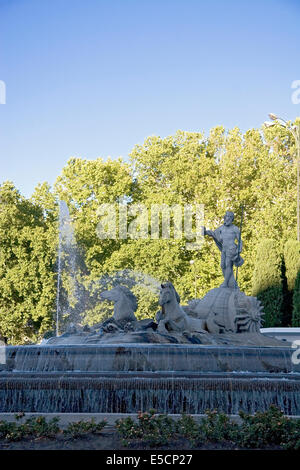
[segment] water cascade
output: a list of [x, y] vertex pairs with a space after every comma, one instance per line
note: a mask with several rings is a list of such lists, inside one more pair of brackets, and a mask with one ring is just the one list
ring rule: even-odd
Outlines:
[[144, 411], [154, 408], [160, 412], [177, 413], [204, 413], [206, 409], [216, 409], [228, 413], [237, 413], [241, 409], [247, 412], [253, 412], [267, 409], [272, 403], [278, 405], [287, 415], [300, 415], [300, 366], [292, 363], [290, 348], [217, 346], [148, 344], [101, 345], [37, 346], [6, 347], [7, 360], [0, 373], [0, 412], [34, 411], [39, 412], [90, 412], [115, 413]]

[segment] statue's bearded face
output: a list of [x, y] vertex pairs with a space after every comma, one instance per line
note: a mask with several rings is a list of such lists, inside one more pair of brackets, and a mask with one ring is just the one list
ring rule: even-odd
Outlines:
[[224, 217], [224, 223], [226, 226], [231, 225], [234, 219], [233, 214], [229, 213], [226, 212], [226, 213]]

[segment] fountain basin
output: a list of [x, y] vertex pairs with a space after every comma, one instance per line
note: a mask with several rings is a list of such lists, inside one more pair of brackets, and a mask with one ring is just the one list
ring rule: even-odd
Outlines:
[[300, 364], [295, 364], [291, 357], [296, 351], [288, 347], [211, 346], [206, 345], [163, 344], [99, 344], [95, 345], [56, 345], [12, 346], [6, 347], [6, 359], [4, 364], [0, 364], [0, 371], [23, 372], [70, 372], [77, 371], [86, 372], [129, 371], [153, 371], [216, 372], [244, 371], [251, 372], [300, 372]]
[[99, 344], [97, 345], [10, 346], [6, 348], [6, 363], [0, 365], [0, 412], [23, 412], [64, 413], [131, 413], [155, 408], [158, 412], [202, 414], [207, 409], [217, 409], [235, 415], [241, 409], [247, 412], [263, 411], [273, 403], [277, 405], [288, 415], [300, 415], [300, 365], [294, 364], [292, 356], [295, 351], [288, 347], [209, 346], [205, 345], [161, 344]]

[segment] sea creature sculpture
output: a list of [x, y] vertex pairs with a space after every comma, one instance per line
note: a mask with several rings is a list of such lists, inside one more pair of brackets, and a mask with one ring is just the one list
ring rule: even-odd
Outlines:
[[158, 326], [157, 331], [161, 333], [180, 332], [180, 333], [201, 332], [206, 333], [204, 330], [204, 323], [201, 319], [190, 317], [187, 314], [180, 305], [180, 298], [172, 283], [168, 281], [168, 282], [161, 284], [161, 287], [159, 300], [159, 304], [162, 308], [161, 312], [159, 312], [156, 318], [158, 322]]
[[101, 298], [114, 302], [114, 309], [113, 318], [116, 322], [123, 321], [135, 321], [137, 320], [134, 313], [136, 311], [138, 306], [136, 298], [132, 292], [128, 288], [124, 286], [119, 285], [109, 290], [107, 290], [101, 293]]

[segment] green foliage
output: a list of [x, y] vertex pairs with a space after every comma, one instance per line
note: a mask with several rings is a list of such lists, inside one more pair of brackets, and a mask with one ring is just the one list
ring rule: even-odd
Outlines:
[[274, 327], [278, 327], [282, 326], [282, 317], [283, 297], [282, 288], [278, 287], [271, 287], [261, 292], [256, 297], [262, 302], [264, 314], [263, 319], [263, 327], [265, 328]]
[[176, 430], [176, 425], [173, 419], [165, 415], [155, 415], [155, 410], [151, 410], [148, 412], [138, 414], [138, 422], [136, 423], [130, 418], [121, 419], [116, 421], [116, 427], [118, 434], [122, 437], [124, 446], [128, 444], [131, 440], [136, 440], [143, 441], [149, 444], [150, 446], [163, 445], [167, 444], [170, 439], [174, 438], [174, 434]]
[[296, 240], [288, 240], [284, 246], [284, 257], [286, 269], [286, 273], [288, 288], [291, 292], [294, 288], [296, 279], [299, 269], [300, 271], [300, 243]]
[[69, 424], [65, 430], [64, 428], [64, 434], [73, 439], [82, 437], [83, 436], [87, 434], [99, 434], [106, 425], [107, 423], [105, 419], [98, 423], [97, 422], [96, 424], [94, 419], [89, 420], [91, 421], [82, 421], [69, 423]]
[[117, 431], [126, 446], [139, 442], [151, 446], [170, 444], [183, 438], [187, 440], [192, 447], [199, 446], [206, 442], [225, 444], [241, 448], [260, 449], [276, 446], [279, 448], [300, 450], [300, 419], [291, 419], [283, 415], [283, 412], [273, 405], [266, 411], [250, 415], [244, 412], [240, 412], [241, 423], [235, 422], [226, 414], [208, 410], [205, 417], [198, 424], [192, 416], [184, 415], [176, 421], [166, 415], [155, 415], [154, 411], [139, 413], [138, 422], [129, 417], [117, 421], [116, 426]]
[[62, 171], [62, 175], [58, 177], [55, 188], [59, 198], [63, 200], [67, 203], [71, 216], [75, 223], [76, 240], [83, 250], [85, 254], [85, 260], [87, 269], [92, 275], [95, 273], [97, 277], [108, 270], [103, 271], [102, 267], [106, 260], [109, 259], [113, 252], [120, 248], [120, 241], [115, 239], [108, 239], [102, 240], [98, 238], [96, 229], [100, 219], [97, 215], [97, 210], [101, 204], [108, 203], [121, 203], [134, 193], [134, 186], [129, 165], [125, 163], [120, 159], [114, 161], [109, 159], [105, 162], [100, 158], [93, 160], [86, 160], [77, 158], [69, 159], [67, 164]]
[[215, 409], [214, 411], [206, 410], [206, 418], [204, 418], [200, 425], [199, 432], [204, 436], [205, 440], [210, 441], [216, 442], [227, 441], [236, 441], [239, 431], [237, 424], [231, 421], [228, 415], [222, 413], [218, 413]]
[[157, 294], [154, 293], [146, 287], [138, 285], [131, 289], [138, 300], [138, 308], [135, 315], [138, 320], [146, 318], [151, 318], [155, 319], [155, 315], [158, 309], [157, 304]]
[[284, 246], [284, 261], [286, 269], [285, 276], [286, 274], [287, 288], [285, 294], [285, 306], [284, 313], [288, 321], [285, 321], [283, 326], [290, 326], [291, 324], [294, 326], [300, 326], [300, 302], [299, 298], [298, 287], [295, 287], [298, 272], [300, 271], [300, 243], [296, 240], [288, 240]]
[[190, 441], [192, 446], [196, 446], [195, 445], [200, 443], [200, 442], [204, 441], [204, 437], [199, 430], [199, 426], [191, 415], [183, 414], [180, 419], [176, 422], [176, 431], [179, 436], [182, 436]]
[[[17, 421], [13, 422], [0, 421], [0, 439], [5, 439], [11, 441], [17, 441], [28, 437], [33, 438], [55, 438], [57, 434], [62, 432], [58, 424], [59, 422], [59, 418], [55, 417], [47, 421], [45, 417], [41, 416], [27, 418], [23, 423], [18, 422], [24, 418], [25, 414], [23, 413], [19, 413], [15, 416]], [[94, 418], [89, 421], [82, 421], [69, 423], [66, 429], [62, 430], [66, 437], [74, 439], [81, 437], [87, 434], [99, 434], [106, 424], [106, 419], [98, 423], [95, 423]]]
[[[239, 270], [239, 281], [241, 289], [250, 294], [252, 273], [254, 265], [253, 254], [257, 244], [262, 238], [271, 237], [278, 243], [284, 243], [296, 227], [295, 206], [296, 169], [288, 147], [282, 147], [278, 156], [276, 144], [279, 131], [274, 129], [266, 133], [267, 146], [258, 130], [249, 130], [243, 135], [235, 128], [226, 134], [222, 126], [212, 130], [208, 138], [200, 134], [179, 131], [174, 135], [163, 139], [159, 137], [147, 138], [143, 146], [136, 146], [130, 155], [134, 165], [137, 183], [140, 190], [140, 198], [147, 206], [154, 203], [181, 204], [203, 203], [205, 207], [205, 225], [213, 230], [222, 223], [225, 210], [232, 209], [236, 215], [235, 224], [240, 225], [240, 204], [245, 205], [245, 216], [243, 233], [245, 265]], [[202, 250], [195, 251], [185, 250], [186, 240], [168, 242], [170, 252], [178, 250], [176, 254], [177, 265], [164, 263], [163, 256], [161, 262], [169, 272], [167, 277], [176, 281], [176, 274], [180, 279], [179, 288], [183, 302], [194, 295], [195, 289], [199, 297], [205, 294], [210, 288], [218, 286], [222, 281], [222, 274], [220, 268], [220, 255], [212, 240], [206, 240]], [[146, 271], [153, 270], [153, 257], [149, 256], [143, 265]], [[195, 274], [188, 263], [192, 257], [195, 261]], [[152, 255], [155, 244], [152, 240], [147, 252]], [[175, 274], [171, 271], [175, 266]]]
[[281, 264], [281, 257], [279, 253], [274, 239], [263, 239], [257, 246], [256, 262], [255, 267], [253, 274], [253, 282], [252, 293], [256, 295], [265, 290], [271, 287], [281, 287], [281, 272], [280, 268]]
[[51, 327], [53, 320], [53, 309], [55, 298], [55, 276], [54, 272], [56, 259], [55, 254], [55, 234], [52, 215], [37, 204], [22, 197], [12, 184], [8, 182], [0, 186], [0, 322], [0, 328], [1, 336], [6, 337], [9, 343], [24, 343], [37, 340], [46, 331]]
[[183, 414], [180, 419], [176, 421], [166, 415], [155, 415], [155, 411], [153, 409], [148, 413], [139, 413], [138, 418], [138, 422], [133, 421], [132, 418], [126, 418], [117, 421], [116, 426], [117, 431], [123, 439], [123, 443], [127, 445], [133, 442], [141, 441], [152, 446], [160, 445], [167, 445], [172, 437], [172, 441], [184, 438], [188, 440], [193, 447], [206, 441], [217, 442], [235, 440], [238, 432], [238, 428], [236, 424], [232, 422], [227, 415], [213, 411], [206, 411], [206, 417], [202, 421], [200, 425], [196, 423], [193, 417], [189, 415]]
[[[31, 417], [27, 419], [24, 423], [0, 421], [0, 438], [5, 439], [11, 441], [15, 441], [23, 439], [27, 437], [32, 437], [37, 438], [41, 437], [54, 438], [59, 431], [59, 425], [58, 427], [59, 418], [53, 418], [47, 422], [44, 416], [40, 416], [36, 417]], [[16, 419], [19, 420], [25, 415], [23, 413], [16, 415]]]
[[300, 268], [299, 270], [296, 279], [294, 288], [293, 299], [293, 303], [292, 322], [292, 326], [295, 327], [299, 327], [300, 325]]
[[299, 451], [300, 449], [300, 420], [298, 419], [294, 419], [296, 420], [291, 420], [287, 423], [286, 423], [281, 443], [281, 447], [285, 450], [294, 450]]
[[294, 427], [295, 424], [291, 420], [284, 416], [283, 412], [273, 405], [265, 412], [257, 412], [254, 416], [241, 412], [239, 414], [243, 421], [238, 434], [238, 442], [240, 446], [251, 448], [262, 448], [269, 445], [281, 445], [288, 439], [290, 443], [290, 433]]
[[[268, 410], [250, 415], [240, 410], [239, 414], [241, 422], [234, 422], [228, 415], [215, 411], [206, 411], [206, 416], [198, 423], [193, 416], [183, 414], [180, 419], [176, 420], [165, 414], [157, 415], [153, 409], [148, 412], [139, 412], [137, 422], [130, 417], [117, 420], [115, 426], [117, 433], [122, 439], [123, 446], [138, 445], [149, 447], [164, 446], [184, 441], [192, 447], [200, 447], [205, 443], [217, 443], [222, 446], [238, 448], [261, 449], [272, 447], [293, 450], [300, 450], [300, 419], [292, 419], [284, 415], [282, 411], [272, 404]], [[0, 439], [11, 441], [16, 441], [28, 438], [55, 438], [58, 434], [62, 434], [68, 439], [75, 439], [90, 435], [99, 435], [106, 424], [105, 420], [97, 423], [93, 420], [70, 423], [62, 432], [59, 426], [59, 418], [54, 418], [48, 421], [43, 416], [31, 417], [22, 422], [25, 417], [25, 413], [17, 413], [15, 422], [0, 421]]]
[[283, 296], [283, 290], [281, 272], [281, 266], [282, 260], [274, 239], [264, 239], [257, 245], [257, 251], [256, 262], [253, 274], [252, 286], [252, 295], [256, 296], [262, 302], [264, 314], [264, 327], [281, 326], [282, 322]]
[[121, 436], [123, 445], [128, 446], [128, 445], [131, 439], [132, 440], [140, 438], [141, 434], [141, 432], [139, 428], [131, 417], [127, 417], [127, 418], [120, 419], [116, 421], [116, 427], [117, 433]]

